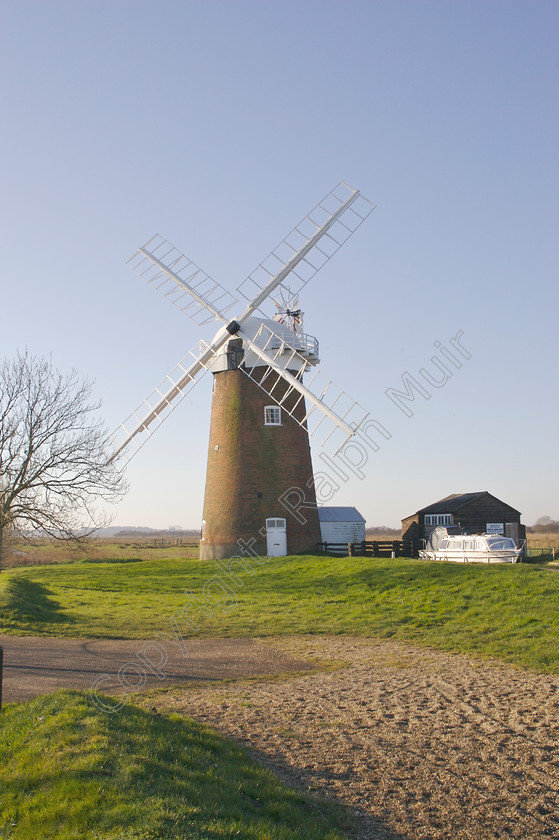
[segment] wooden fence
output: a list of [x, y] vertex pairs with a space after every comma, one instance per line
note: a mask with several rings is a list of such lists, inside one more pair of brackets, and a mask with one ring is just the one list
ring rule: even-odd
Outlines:
[[316, 544], [319, 551], [338, 556], [358, 556], [381, 557], [404, 557], [417, 558], [420, 547], [419, 541], [407, 540], [395, 540], [391, 541], [366, 541], [355, 543], [337, 543], [325, 542]]
[[528, 547], [526, 551], [527, 558], [535, 558], [537, 557], [541, 559], [548, 558], [552, 559], [554, 562], [557, 552], [556, 548], [536, 547], [532, 548]]
[[199, 542], [192, 542], [192, 538], [180, 538], [158, 537], [153, 539], [153, 545], [166, 547], [175, 545], [187, 548], [199, 548]]

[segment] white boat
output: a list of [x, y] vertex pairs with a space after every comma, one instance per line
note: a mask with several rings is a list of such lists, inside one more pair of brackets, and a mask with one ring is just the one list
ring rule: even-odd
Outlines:
[[492, 534], [449, 534], [445, 528], [439, 526], [431, 534], [426, 544], [425, 549], [419, 552], [419, 557], [423, 559], [468, 563], [516, 563], [523, 553], [524, 543], [517, 545], [514, 539], [500, 535]]

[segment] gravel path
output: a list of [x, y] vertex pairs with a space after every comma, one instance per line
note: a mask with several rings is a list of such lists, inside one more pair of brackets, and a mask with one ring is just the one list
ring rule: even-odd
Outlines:
[[267, 644], [288, 657], [309, 662], [321, 661], [324, 671], [259, 680], [167, 690], [148, 699], [160, 711], [178, 711], [204, 721], [241, 742], [291, 784], [332, 796], [352, 807], [357, 821], [351, 837], [370, 840], [497, 840], [559, 837], [559, 678], [527, 672], [504, 665], [395, 643], [343, 637], [299, 637], [270, 640]]

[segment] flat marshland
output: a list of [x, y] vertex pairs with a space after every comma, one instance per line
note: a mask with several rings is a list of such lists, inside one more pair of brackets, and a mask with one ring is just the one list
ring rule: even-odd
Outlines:
[[78, 543], [68, 542], [59, 542], [48, 539], [35, 539], [25, 542], [15, 542], [10, 545], [2, 569], [41, 565], [56, 565], [83, 561], [92, 562], [131, 562], [162, 557], [167, 559], [180, 558], [194, 558], [198, 556], [198, 543], [195, 538], [145, 537], [136, 537], [132, 539], [93, 539]]

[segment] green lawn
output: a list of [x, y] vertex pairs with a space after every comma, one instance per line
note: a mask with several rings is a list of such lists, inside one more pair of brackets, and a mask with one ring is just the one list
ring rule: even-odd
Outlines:
[[67, 691], [4, 707], [0, 715], [0, 839], [5, 840], [153, 840], [157, 838], [193, 840], [341, 840], [346, 836], [339, 827], [347, 821], [347, 813], [316, 798], [289, 790], [270, 773], [253, 762], [246, 752], [201, 724], [176, 716], [159, 716], [129, 705], [112, 715], [101, 712], [85, 694]]
[[488, 566], [441, 564], [402, 559], [335, 558], [300, 556], [274, 559], [253, 569], [233, 567], [233, 579], [213, 564], [196, 560], [160, 559], [131, 563], [81, 563], [3, 571], [0, 577], [0, 633], [130, 638], [150, 638], [159, 632], [170, 633], [172, 620], [184, 635], [247, 636], [312, 633], [354, 634], [407, 640], [450, 650], [494, 656], [517, 664], [559, 673], [559, 573], [535, 564]]

